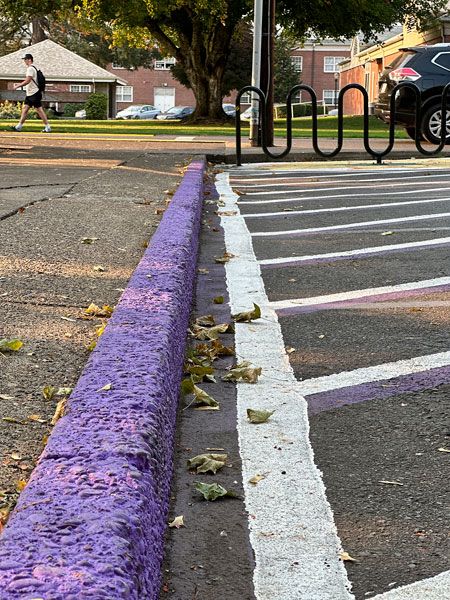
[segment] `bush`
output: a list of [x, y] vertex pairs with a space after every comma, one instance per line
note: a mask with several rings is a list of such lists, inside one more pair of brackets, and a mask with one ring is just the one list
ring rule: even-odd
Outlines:
[[87, 119], [96, 120], [102, 120], [107, 119], [107, 95], [100, 93], [92, 93], [89, 97], [85, 104], [86, 116]]
[[68, 103], [66, 104], [65, 104], [63, 112], [64, 112], [64, 117], [74, 117], [76, 112], [81, 109], [85, 106], [81, 103]]
[[[17, 103], [6, 101], [0, 104], [0, 119], [19, 119], [21, 114], [23, 103]], [[28, 119], [38, 119], [40, 118], [35, 109], [31, 108], [28, 114]], [[49, 111], [46, 110], [47, 115]]]
[[[302, 104], [293, 104], [293, 117], [303, 117], [312, 115], [312, 105], [304, 103]], [[278, 118], [286, 118], [287, 113], [287, 109], [286, 105], [277, 107], [277, 112]], [[320, 104], [317, 107], [318, 116], [319, 115], [327, 114], [327, 108]]]

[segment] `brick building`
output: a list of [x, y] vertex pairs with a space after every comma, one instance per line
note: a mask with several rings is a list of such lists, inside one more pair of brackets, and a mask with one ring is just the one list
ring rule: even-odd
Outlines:
[[[292, 52], [292, 61], [299, 73], [302, 83], [309, 85], [316, 91], [318, 101], [322, 102], [328, 106], [335, 106], [337, 93], [339, 92], [338, 65], [350, 56], [350, 41], [345, 41], [341, 42], [333, 39], [324, 39], [319, 42], [310, 38], [303, 46], [294, 48]], [[310, 101], [309, 94], [303, 91], [300, 100], [304, 102]]]

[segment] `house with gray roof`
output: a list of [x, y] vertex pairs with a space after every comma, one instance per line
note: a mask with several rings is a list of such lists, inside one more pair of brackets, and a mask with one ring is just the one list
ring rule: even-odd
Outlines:
[[26, 67], [22, 59], [25, 53], [32, 53], [34, 60], [34, 65], [44, 73], [47, 83], [43, 101], [45, 105], [54, 105], [61, 111], [66, 103], [84, 103], [92, 92], [105, 93], [108, 99], [108, 117], [114, 117], [116, 113], [116, 86], [121, 85], [127, 85], [127, 81], [68, 50], [48, 39], [7, 55], [0, 57], [0, 100], [23, 101], [25, 93], [21, 91], [14, 91], [12, 87], [14, 83], [24, 79]]

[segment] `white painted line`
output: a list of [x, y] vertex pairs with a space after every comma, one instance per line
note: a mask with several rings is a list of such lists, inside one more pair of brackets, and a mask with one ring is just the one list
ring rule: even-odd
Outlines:
[[[349, 193], [339, 194], [317, 196], [299, 196], [281, 199], [261, 200], [243, 201], [239, 200], [239, 205], [251, 205], [274, 204], [278, 204], [311, 200], [320, 200], [334, 198], [349, 198]], [[406, 190], [408, 191], [392, 192], [383, 192], [382, 197], [412, 194], [417, 194], [417, 190]], [[442, 192], [447, 191], [440, 188], [433, 188], [422, 191], [422, 194], [427, 193]], [[353, 196], [375, 196], [379, 197], [381, 194], [377, 192], [368, 192], [370, 193], [358, 194], [351, 194]], [[428, 201], [427, 200], [414, 201], [418, 203]], [[285, 210], [283, 213], [269, 213], [272, 214], [285, 214]], [[443, 200], [449, 200], [450, 198], [446, 197], [442, 199]], [[438, 199], [431, 199], [430, 201], [442, 200]], [[391, 204], [386, 203], [386, 207]], [[383, 204], [379, 204], [378, 206], [383, 206]], [[288, 211], [295, 213], [295, 211]], [[297, 211], [300, 213], [303, 211]]]
[[[241, 189], [254, 189], [276, 187], [283, 187], [299, 185], [311, 185], [314, 181], [297, 182], [299, 181], [287, 182], [284, 180], [277, 183], [250, 185], [241, 186], [239, 182], [236, 183], [236, 187], [238, 187], [240, 192]], [[446, 172], [445, 174], [427, 174], [409, 177], [403, 181], [408, 181], [418, 179], [423, 179], [431, 177], [435, 178], [442, 177], [450, 178], [450, 173]], [[362, 183], [370, 182], [391, 181], [395, 186], [397, 181], [394, 177], [390, 178], [377, 178], [363, 179]], [[330, 176], [330, 183], [334, 183], [333, 176]], [[252, 193], [248, 191], [248, 195], [252, 195]], [[336, 177], [341, 177], [344, 175], [339, 175]], [[414, 183], [418, 185], [419, 181]], [[269, 180], [273, 182], [273, 178]], [[355, 186], [351, 186], [352, 190]], [[371, 188], [375, 186], [367, 186]]]
[[184, 142], [190, 141], [194, 141], [196, 136], [179, 136], [170, 141], [186, 141]]
[[271, 302], [268, 305], [275, 310], [298, 307], [312, 307], [330, 303], [345, 302], [352, 300], [372, 297], [375, 296], [400, 292], [420, 290], [439, 286], [450, 285], [450, 277], [443, 277], [438, 278], [416, 281], [403, 284], [363, 289], [311, 297], [296, 299], [289, 299]]
[[360, 222], [329, 226], [278, 231], [257, 232], [251, 233], [252, 237], [276, 237], [287, 236], [295, 234], [299, 235], [313, 233], [321, 233], [334, 231], [354, 229], [363, 227], [383, 225], [406, 222], [444, 218], [450, 216], [450, 212], [446, 212], [444, 213], [439, 213], [423, 215], [418, 215], [371, 221]]
[[[340, 168], [336, 169], [332, 168], [330, 173], [323, 175], [317, 175], [317, 171], [311, 170], [289, 171], [265, 171], [268, 177], [260, 177], [261, 170], [254, 170], [256, 177], [252, 177], [249, 173], [245, 172], [244, 178], [241, 171], [229, 171], [236, 174], [230, 176], [230, 181], [232, 180], [234, 186], [235, 180], [238, 184], [240, 182], [273, 181], [273, 175], [285, 175], [291, 173], [298, 173], [297, 179], [307, 179], [313, 177], [316, 179], [325, 179], [335, 177], [358, 177], [366, 175], [373, 175], [374, 170], [366, 170], [358, 171], [354, 169], [350, 169]], [[395, 174], [425, 172], [441, 172], [443, 167], [438, 168], [409, 169], [391, 168], [384, 168], [382, 173], [391, 173]]]
[[433, 577], [388, 591], [378, 595], [372, 596], [370, 600], [445, 600], [449, 598], [450, 594], [450, 570]]
[[[254, 584], [256, 599], [261, 600], [277, 599], [290, 600], [348, 600], [353, 598], [344, 565], [338, 558], [341, 547], [321, 476], [315, 464], [309, 437], [307, 407], [289, 363], [276, 313], [267, 306], [268, 302], [260, 272], [253, 250], [250, 236], [244, 220], [239, 214], [235, 196], [229, 185], [227, 172], [217, 175], [217, 187], [226, 210], [237, 212], [233, 217], [222, 216], [227, 251], [236, 256], [225, 265], [232, 312], [250, 309], [255, 301], [262, 308], [263, 318], [253, 323], [236, 323], [236, 354], [262, 368], [262, 377], [256, 385], [237, 384], [238, 428], [246, 506], [249, 515], [250, 540], [255, 554]], [[268, 422], [262, 425], [251, 425], [246, 418], [246, 408], [274, 410], [274, 414]], [[256, 486], [248, 483], [257, 473], [266, 475]]]
[[[313, 193], [324, 191], [345, 190], [349, 190], [353, 191], [358, 189], [385, 188], [393, 188], [405, 186], [429, 186], [431, 182], [416, 182], [410, 183], [408, 180], [401, 183], [387, 184], [362, 185], [346, 186], [315, 188], [305, 189], [283, 190], [279, 190], [264, 192], [249, 192], [244, 195], [249, 196], [258, 196], [287, 194], [298, 193]], [[444, 184], [448, 182], [442, 182], [441, 188]]]
[[280, 265], [290, 263], [300, 263], [309, 261], [358, 256], [363, 256], [369, 254], [375, 254], [412, 248], [431, 247], [450, 243], [450, 237], [442, 237], [424, 241], [372, 247], [339, 252], [313, 255], [295, 256], [270, 259], [264, 259], [259, 261], [259, 265]]
[[309, 379], [301, 382], [301, 389], [304, 396], [340, 389], [372, 382], [386, 380], [412, 374], [426, 371], [435, 368], [450, 366], [450, 351], [435, 354], [416, 357], [409, 359], [353, 370], [316, 378]]

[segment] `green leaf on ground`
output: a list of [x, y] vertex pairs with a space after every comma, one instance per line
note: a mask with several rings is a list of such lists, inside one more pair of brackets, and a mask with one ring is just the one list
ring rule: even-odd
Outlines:
[[214, 501], [222, 497], [237, 497], [236, 493], [230, 490], [228, 490], [219, 484], [218, 483], [208, 484], [200, 482], [195, 482], [194, 488], [203, 496], [205, 500], [210, 501]]
[[227, 454], [202, 454], [192, 458], [187, 461], [189, 469], [195, 469], [197, 474], [211, 472], [214, 474], [224, 466], [227, 459]]
[[247, 411], [247, 416], [250, 422], [256, 424], [265, 423], [271, 416], [276, 411], [256, 410], [249, 408]]
[[194, 393], [194, 383], [191, 377], [182, 380], [181, 387], [181, 393], [183, 396], [188, 395]]
[[222, 296], [218, 296], [213, 299], [214, 304], [223, 304], [224, 302], [224, 297]]
[[231, 316], [237, 322], [249, 322], [253, 320], [259, 319], [261, 316], [261, 310], [258, 305], [254, 303], [253, 306], [254, 306], [253, 310], [239, 313]]
[[22, 347], [23, 346], [23, 342], [16, 338], [6, 339], [5, 337], [4, 339], [0, 339], [0, 352], [15, 352], [19, 351]]
[[42, 394], [45, 400], [51, 400], [56, 393], [57, 391], [55, 387], [51, 386], [45, 386], [42, 391]]

